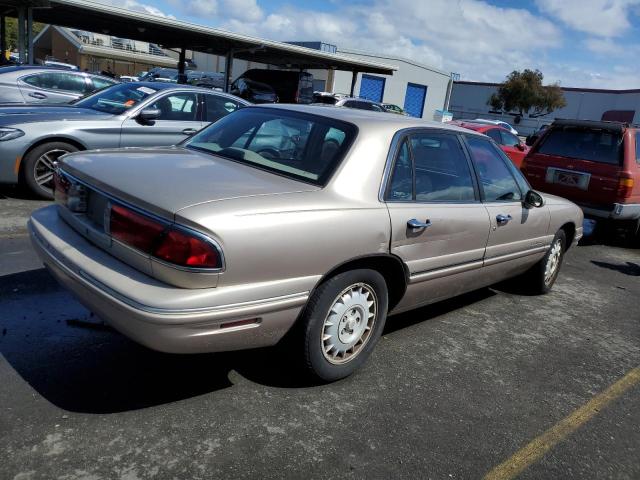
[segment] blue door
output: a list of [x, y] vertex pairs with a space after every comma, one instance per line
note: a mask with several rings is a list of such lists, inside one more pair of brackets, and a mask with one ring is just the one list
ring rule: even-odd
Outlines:
[[427, 91], [427, 86], [412, 83], [408, 83], [405, 96], [404, 109], [408, 114], [414, 117], [421, 118], [423, 114], [424, 105]]
[[385, 83], [385, 79], [381, 77], [372, 76], [363, 74], [361, 79], [360, 90], [359, 96], [366, 99], [377, 102], [382, 102], [384, 90]]

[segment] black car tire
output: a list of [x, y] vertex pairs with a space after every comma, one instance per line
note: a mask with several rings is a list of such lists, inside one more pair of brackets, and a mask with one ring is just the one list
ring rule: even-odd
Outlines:
[[[359, 269], [338, 274], [325, 281], [313, 293], [300, 319], [300, 328], [303, 362], [307, 374], [316, 380], [330, 382], [349, 376], [364, 364], [379, 339], [384, 327], [388, 305], [388, 295], [386, 282], [382, 275], [376, 271], [367, 269]], [[341, 363], [331, 363], [342, 360], [338, 358], [330, 361], [331, 353], [325, 353], [326, 344], [324, 338], [331, 319], [332, 308], [337, 305], [341, 298], [345, 298], [344, 292], [359, 287], [368, 295], [368, 299], [373, 299], [375, 305], [369, 332], [366, 336], [366, 325], [363, 330], [361, 347], [354, 346], [353, 356]], [[352, 309], [353, 305], [346, 308], [344, 315], [338, 320], [337, 329], [348, 315], [359, 307]], [[360, 325], [362, 317], [355, 327], [351, 326], [351, 332]]]
[[39, 159], [48, 152], [52, 152], [51, 158], [52, 160], [66, 153], [74, 152], [80, 150], [75, 146], [65, 142], [50, 142], [38, 146], [27, 153], [24, 158], [21, 173], [21, 183], [28, 188], [30, 192], [43, 199], [53, 199], [53, 189], [40, 185], [36, 179], [36, 167], [42, 168], [42, 165], [38, 165]]

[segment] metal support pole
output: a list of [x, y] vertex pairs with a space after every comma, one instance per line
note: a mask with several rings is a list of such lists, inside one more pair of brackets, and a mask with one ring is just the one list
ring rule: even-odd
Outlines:
[[20, 63], [26, 63], [25, 38], [25, 25], [26, 7], [20, 6], [18, 9], [18, 49], [19, 59]]
[[27, 55], [28, 64], [33, 65], [35, 64], [33, 38], [34, 40], [33, 29], [33, 8], [28, 6], [27, 11], [27, 25], [26, 38], [28, 57]]
[[232, 71], [233, 63], [233, 56], [234, 52], [231, 48], [226, 54], [225, 63], [225, 74], [224, 91], [229, 93], [229, 87], [230, 87]]
[[1, 55], [0, 60], [0, 64], [5, 64], [7, 59], [6, 58], [6, 24], [5, 17], [3, 14], [0, 18], [0, 49]]
[[177, 84], [187, 84], [187, 79], [185, 73], [186, 55], [186, 51], [185, 47], [181, 47], [179, 54], [178, 71], [178, 75]]
[[350, 96], [352, 97], [354, 96], [354, 92], [357, 79], [358, 72], [354, 70], [352, 73], [352, 77], [350, 91]]

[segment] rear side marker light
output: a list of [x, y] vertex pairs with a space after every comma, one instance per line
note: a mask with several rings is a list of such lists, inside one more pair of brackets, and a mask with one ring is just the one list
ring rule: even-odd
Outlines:
[[618, 184], [618, 189], [617, 193], [620, 198], [626, 198], [631, 196], [634, 185], [634, 179], [626, 177], [620, 177]]
[[193, 268], [217, 269], [222, 267], [222, 261], [220, 252], [212, 243], [197, 235], [139, 213], [120, 205], [111, 205], [109, 219], [109, 232], [114, 239], [139, 250], [163, 261], [179, 266]]
[[233, 328], [244, 326], [253, 325], [257, 325], [262, 322], [260, 318], [251, 318], [253, 319], [249, 319], [229, 322], [223, 323], [220, 325], [220, 329]]

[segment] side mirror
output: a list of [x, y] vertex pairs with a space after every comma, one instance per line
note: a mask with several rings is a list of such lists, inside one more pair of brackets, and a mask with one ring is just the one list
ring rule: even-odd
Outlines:
[[525, 149], [525, 145], [522, 142], [520, 143], [515, 147], [519, 150], [522, 151], [526, 150]]
[[158, 109], [152, 108], [146, 108], [139, 112], [136, 118], [144, 123], [150, 122], [159, 118], [162, 112]]
[[544, 200], [542, 196], [537, 192], [533, 190], [529, 190], [526, 194], [524, 198], [524, 206], [527, 208], [538, 208], [544, 206]]

